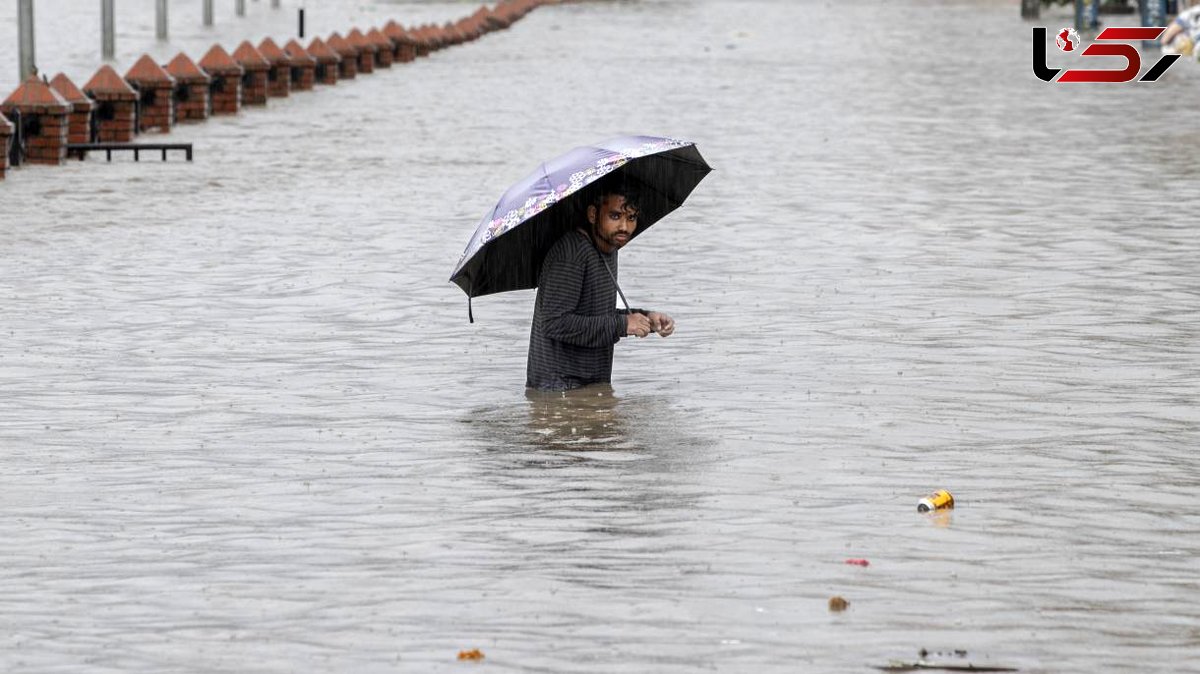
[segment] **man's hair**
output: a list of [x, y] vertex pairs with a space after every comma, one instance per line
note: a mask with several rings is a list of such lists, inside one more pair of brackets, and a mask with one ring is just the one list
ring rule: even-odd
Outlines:
[[636, 212], [641, 212], [641, 204], [639, 191], [635, 185], [619, 176], [614, 176], [615, 179], [602, 179], [593, 189], [593, 193], [588, 201], [589, 205], [599, 208], [607, 197], [614, 196], [624, 197], [626, 207]]

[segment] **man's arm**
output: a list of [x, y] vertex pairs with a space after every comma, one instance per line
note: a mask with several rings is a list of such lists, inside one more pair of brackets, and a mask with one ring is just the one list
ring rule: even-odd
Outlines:
[[616, 342], [626, 334], [627, 318], [616, 312], [600, 315], [583, 315], [575, 313], [582, 293], [584, 270], [577, 261], [569, 257], [559, 258], [548, 256], [541, 273], [540, 285], [543, 294], [541, 307], [545, 337], [578, 346], [593, 347], [605, 346]]

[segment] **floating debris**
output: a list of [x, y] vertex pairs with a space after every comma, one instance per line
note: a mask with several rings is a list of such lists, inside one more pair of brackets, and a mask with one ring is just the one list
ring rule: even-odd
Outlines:
[[975, 672], [1015, 672], [1020, 670], [1012, 667], [976, 664], [965, 660], [969, 653], [965, 650], [940, 651], [932, 652], [922, 647], [918, 653], [919, 659], [914, 661], [892, 660], [886, 665], [874, 667], [882, 671], [901, 672], [931, 670]]
[[920, 500], [917, 508], [919, 512], [925, 512], [954, 509], [954, 499], [948, 490], [939, 490]]
[[847, 609], [850, 603], [844, 598], [840, 596], [835, 596], [829, 599], [829, 612], [841, 612]]
[[857, 558], [853, 558], [845, 560], [845, 564], [859, 566], [864, 567], [868, 567], [870, 563], [867, 559]]
[[457, 658], [460, 661], [476, 661], [474, 662], [482, 661], [485, 657], [483, 653], [477, 648], [474, 649], [459, 651]]
[[907, 662], [903, 661], [890, 661], [888, 665], [875, 667], [878, 671], [903, 672], [926, 670], [961, 671], [970, 672], [1015, 672], [1020, 670], [1016, 668], [997, 666], [976, 665], [969, 663], [935, 663], [920, 661]]
[[942, 651], [932, 652], [922, 647], [918, 653], [919, 657], [924, 660], [930, 657], [940, 658], [951, 657], [966, 658], [968, 654], [967, 650], [960, 649], [956, 649], [952, 651]]

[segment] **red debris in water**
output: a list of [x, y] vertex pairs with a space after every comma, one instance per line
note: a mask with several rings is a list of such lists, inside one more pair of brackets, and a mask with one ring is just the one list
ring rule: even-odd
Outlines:
[[857, 558], [846, 559], [845, 564], [866, 567], [870, 564], [867, 559]]

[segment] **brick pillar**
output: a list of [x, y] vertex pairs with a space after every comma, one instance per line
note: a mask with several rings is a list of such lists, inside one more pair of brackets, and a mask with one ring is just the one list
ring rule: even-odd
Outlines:
[[268, 98], [268, 81], [271, 64], [249, 41], [243, 41], [231, 56], [243, 68], [242, 85], [242, 105], [247, 106], [259, 106], [266, 105]]
[[492, 12], [489, 18], [495, 29], [500, 30], [511, 28], [512, 20], [511, 14], [502, 6], [497, 6]]
[[393, 62], [398, 63], [405, 63], [414, 60], [416, 56], [415, 42], [407, 31], [393, 20], [388, 22], [385, 26], [382, 32], [393, 43]]
[[267, 80], [268, 96], [273, 97], [288, 97], [291, 87], [291, 58], [270, 38], [266, 38], [257, 47], [258, 51], [270, 64]]
[[466, 17], [457, 23], [458, 29], [463, 36], [465, 41], [473, 41], [478, 39], [481, 34], [478, 29], [475, 17]]
[[487, 7], [480, 7], [477, 11], [463, 21], [464, 26], [470, 40], [477, 40], [487, 32], [483, 22], [485, 16], [487, 11]]
[[206, 77], [203, 81], [194, 81], [184, 84], [185, 89], [176, 91], [176, 100], [182, 99], [181, 103], [177, 109], [183, 112], [182, 121], [202, 121], [207, 120], [211, 106], [211, 78]]
[[421, 27], [412, 32], [412, 36], [416, 43], [416, 57], [427, 57], [433, 49], [432, 41], [427, 28]]
[[260, 106], [266, 105], [268, 97], [268, 90], [269, 66], [265, 68], [254, 66], [245, 69], [242, 79], [242, 97], [243, 105]]
[[[56, 165], [65, 162], [68, 131], [68, 115], [72, 107], [45, 83], [32, 74], [0, 107], [0, 114], [18, 120], [14, 125], [14, 138], [19, 135], [24, 144], [24, 163]], [[29, 92], [31, 82], [35, 82], [51, 94], [47, 95], [41, 91]]]
[[133, 138], [138, 95], [125, 80], [121, 78], [111, 66], [106, 65], [101, 67], [83, 88], [84, 92], [97, 103], [93, 111], [93, 121], [96, 131], [96, 140], [100, 142], [130, 142]]
[[467, 36], [463, 31], [461, 21], [460, 22], [448, 23], [443, 26], [443, 30], [448, 37], [450, 45], [460, 45], [467, 41]]
[[91, 124], [93, 111], [97, 105], [89, 98], [63, 73], [59, 73], [51, 80], [50, 84], [72, 107], [68, 122], [68, 142], [74, 144], [85, 144], [91, 142]]
[[182, 51], [166, 67], [166, 71], [176, 80], [172, 96], [176, 123], [203, 121], [209, 117], [209, 94], [211, 78]]
[[291, 64], [291, 89], [296, 90], [311, 90], [315, 83], [315, 72], [317, 60], [311, 55], [295, 40], [291, 40], [284, 46], [284, 52], [289, 57]]
[[168, 133], [175, 122], [175, 113], [174, 96], [175, 80], [148, 55], [143, 55], [130, 69], [126, 74], [125, 79], [139, 93], [140, 111], [138, 122], [140, 132], [157, 130]]
[[394, 46], [390, 39], [385, 36], [379, 29], [373, 28], [366, 34], [366, 38], [376, 47], [376, 66], [379, 68], [390, 68], [394, 61]]
[[359, 73], [368, 74], [373, 73], [375, 68], [377, 47], [371, 41], [367, 40], [365, 35], [355, 27], [346, 37], [346, 41], [358, 50], [358, 61], [357, 65]]
[[136, 113], [136, 93], [134, 98], [129, 100], [104, 94], [96, 94], [96, 108], [94, 112], [96, 131], [96, 141], [101, 142], [115, 142], [120, 143], [131, 142], [133, 138]]
[[327, 41], [328, 46], [337, 53], [340, 58], [338, 74], [338, 79], [355, 79], [357, 75], [358, 49], [352, 45], [344, 38], [336, 32], [331, 35]]
[[227, 72], [223, 74], [214, 72], [209, 74], [212, 78], [209, 91], [210, 113], [213, 116], [236, 114], [240, 108], [241, 102], [241, 80], [242, 74], [238, 72]]
[[32, 73], [0, 106], [0, 113], [16, 121], [14, 125], [14, 137], [19, 136], [24, 144], [24, 161], [28, 163], [57, 165], [65, 162], [68, 133], [68, 119], [72, 106], [44, 81]]
[[[64, 163], [66, 159], [66, 148], [68, 137], [69, 122], [68, 118], [70, 106], [66, 105], [59, 113], [45, 113], [37, 117], [41, 127], [38, 133], [29, 135], [24, 139], [26, 148], [26, 162], [39, 164], [58, 165]], [[31, 115], [25, 115], [26, 120]]]
[[507, 27], [501, 17], [495, 9], [488, 11], [483, 18], [489, 32], [494, 31], [501, 30]]
[[201, 60], [198, 65], [211, 79], [209, 91], [210, 112], [211, 116], [236, 114], [240, 107], [242, 98], [241, 91], [241, 83], [244, 72], [242, 67], [219, 45], [214, 45]]
[[156, 84], [146, 84], [139, 87], [141, 110], [139, 121], [139, 132], [158, 130], [165, 133], [169, 132], [171, 127], [175, 124], [174, 83], [158, 83]]
[[336, 84], [340, 77], [340, 64], [341, 58], [335, 51], [319, 38], [313, 38], [307, 50], [316, 60], [316, 82], [320, 84]]
[[72, 111], [69, 116], [68, 127], [68, 142], [74, 144], [85, 144], [90, 142], [92, 112], [96, 104], [90, 99], [86, 102], [72, 102]]
[[444, 28], [432, 25], [429, 29], [430, 38], [433, 44], [433, 51], [444, 49], [450, 45], [450, 38], [448, 33]]

